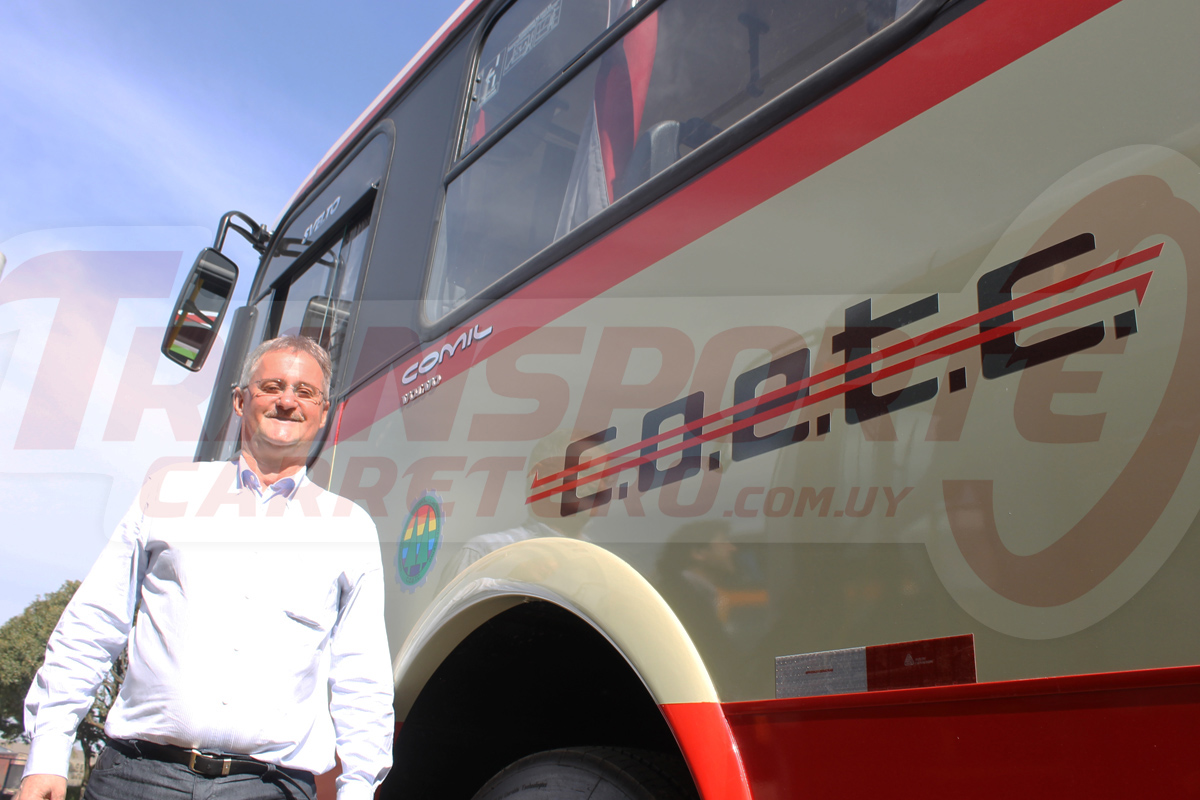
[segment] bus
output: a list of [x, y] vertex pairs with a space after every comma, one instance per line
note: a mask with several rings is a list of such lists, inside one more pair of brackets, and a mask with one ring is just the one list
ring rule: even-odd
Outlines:
[[600, 781], [612, 797], [738, 800], [914, 793], [929, 797], [1200, 796], [1200, 460], [1200, 3], [1173, 0], [468, 0], [330, 150], [270, 229], [232, 211], [186, 281], [163, 348], [169, 359], [197, 370], [214, 346], [239, 269], [220, 249], [231, 230], [262, 252], [245, 306], [233, 309], [197, 460], [233, 458], [238, 440], [228, 394], [248, 349], [267, 338], [297, 331], [327, 345], [335, 363], [331, 415], [309, 465], [313, 479], [366, 508], [379, 528], [399, 724], [385, 798], [552, 798]]

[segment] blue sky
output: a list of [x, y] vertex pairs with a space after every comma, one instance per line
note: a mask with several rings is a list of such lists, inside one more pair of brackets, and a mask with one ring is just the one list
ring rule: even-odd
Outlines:
[[[318, 3], [302, 0], [171, 2], [8, 0], [0, 33], [0, 250], [8, 259], [0, 278], [0, 558], [0, 622], [18, 613], [37, 595], [52, 591], [68, 578], [82, 578], [156, 458], [190, 456], [212, 381], [212, 368], [192, 376], [154, 356], [149, 328], [161, 328], [195, 252], [210, 243], [220, 214], [236, 208], [271, 226], [295, 190], [338, 137], [454, 11], [460, 0]], [[155, 395], [161, 385], [171, 387], [165, 408], [129, 411], [123, 398]], [[232, 237], [226, 251], [243, 266], [243, 293], [255, 266], [252, 250]]]

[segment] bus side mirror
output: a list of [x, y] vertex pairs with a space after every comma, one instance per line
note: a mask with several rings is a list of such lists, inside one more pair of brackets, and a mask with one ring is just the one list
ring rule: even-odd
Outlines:
[[230, 301], [238, 275], [238, 266], [231, 260], [214, 248], [206, 248], [200, 252], [175, 304], [170, 323], [165, 333], [161, 351], [167, 358], [191, 371], [200, 371], [214, 343]]

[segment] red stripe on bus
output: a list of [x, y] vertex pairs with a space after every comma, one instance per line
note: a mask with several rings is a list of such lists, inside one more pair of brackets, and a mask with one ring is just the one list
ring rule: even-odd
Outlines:
[[335, 424], [334, 437], [334, 442], [339, 441], [343, 415], [346, 405], [345, 400], [342, 403], [338, 404], [337, 413]]
[[[716, 429], [697, 433], [672, 445], [615, 465], [597, 473], [530, 496], [527, 504], [559, 494], [662, 458], [686, 449], [844, 394], [855, 388], [866, 386], [924, 365], [1082, 309], [1099, 302], [1133, 291], [1141, 304], [1152, 273], [1145, 273], [1135, 277], [1035, 313], [1016, 321], [998, 326], [987, 331], [890, 365], [878, 371], [842, 383]], [[813, 383], [816, 379], [808, 378], [777, 391], [792, 394]], [[741, 404], [758, 407], [774, 393]], [[825, 381], [823, 373], [815, 378]], [[693, 424], [699, 426], [703, 420]]]
[[739, 748], [721, 706], [717, 703], [701, 703], [662, 704], [661, 709], [679, 744], [700, 794], [706, 800], [752, 800], [752, 794], [738, 752]]
[[[650, 446], [684, 435], [731, 416], [764, 405], [870, 365], [962, 331], [969, 327], [991, 320], [1120, 271], [1156, 258], [1161, 254], [1163, 244], [1159, 244], [1063, 280], [1043, 289], [1034, 291], [872, 353], [722, 410], [697, 420], [613, 451], [554, 474], [534, 479], [532, 487], [537, 488], [598, 466]], [[1145, 289], [1145, 281], [1139, 278], [1131, 284], [1138, 292], [1139, 305]], [[769, 417], [755, 417], [760, 421], [791, 412], [794, 407], [781, 407]], [[1093, 293], [1096, 302], [1106, 298]], [[994, 336], [982, 341], [998, 338]], [[1005, 333], [1013, 332], [1006, 328]]]
[[722, 705], [755, 798], [826, 797], [889, 797], [917, 786], [921, 797], [969, 797], [981, 800], [1080, 797], [1200, 797], [1200, 762], [1195, 757], [1200, 741], [1200, 666], [1189, 666], [1149, 670], [802, 698], [729, 703]]
[[350, 397], [345, 422], [346, 436], [352, 436], [401, 408], [401, 391], [385, 397], [386, 381], [399, 382], [400, 373], [433, 349], [452, 342], [464, 328], [477, 323], [493, 329], [493, 334], [473, 347], [470, 356], [449, 360], [439, 372], [445, 381], [624, 281], [726, 223], [1116, 4], [1120, 0], [1076, 0], [1070, 3], [1046, 3], [1041, 0], [990, 0], [934, 33], [820, 104], [629, 220], [556, 267], [550, 269], [447, 336], [383, 373]]

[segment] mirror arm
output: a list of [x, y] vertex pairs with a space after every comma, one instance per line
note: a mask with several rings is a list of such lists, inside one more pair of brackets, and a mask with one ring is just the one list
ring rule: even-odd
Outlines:
[[[228, 230], [232, 229], [250, 242], [254, 249], [261, 254], [265, 254], [271, 234], [265, 226], [260, 225], [247, 215], [237, 211], [231, 211], [222, 216], [214, 242], [213, 249], [221, 251]], [[249, 228], [244, 228], [233, 221], [235, 217], [247, 224]]]

